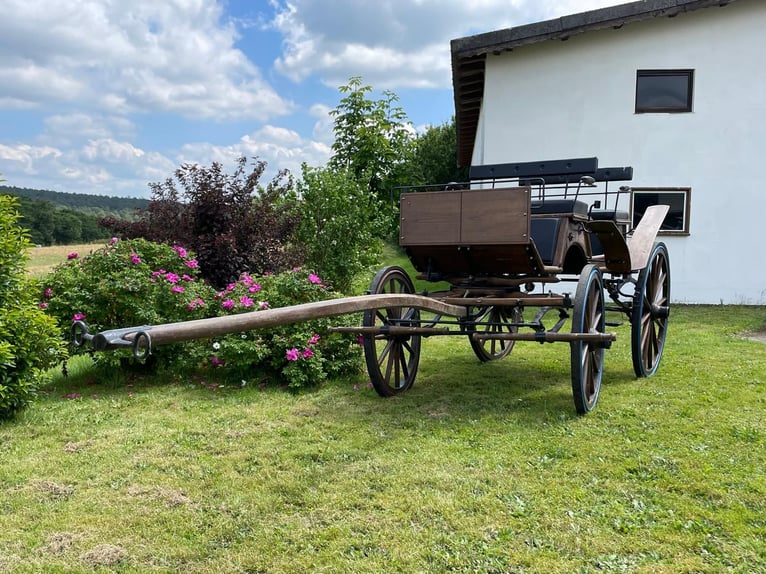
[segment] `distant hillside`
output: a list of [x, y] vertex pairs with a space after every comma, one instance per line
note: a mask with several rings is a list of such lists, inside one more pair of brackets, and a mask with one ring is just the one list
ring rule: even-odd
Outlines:
[[0, 194], [8, 194], [35, 200], [47, 201], [58, 208], [66, 208], [99, 217], [114, 216], [129, 219], [133, 217], [136, 208], [144, 209], [148, 204], [148, 199], [115, 197], [77, 193], [69, 193], [9, 186], [0, 186]]
[[6, 186], [0, 186], [0, 194], [18, 197], [18, 210], [21, 217], [19, 224], [28, 230], [32, 244], [39, 245], [69, 244], [95, 241], [110, 237], [112, 233], [99, 225], [99, 220], [107, 217], [131, 221], [137, 220], [136, 210], [145, 208], [148, 204], [148, 200], [142, 199], [101, 196], [76, 193], [67, 193]]

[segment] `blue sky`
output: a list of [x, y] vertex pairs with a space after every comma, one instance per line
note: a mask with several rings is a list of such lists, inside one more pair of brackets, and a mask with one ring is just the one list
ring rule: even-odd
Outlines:
[[330, 155], [333, 125], [328, 113], [341, 99], [337, 88], [356, 75], [377, 90], [393, 90], [416, 130], [449, 121], [453, 113], [449, 43], [452, 39], [620, 3], [610, 0], [369, 0], [135, 0], [120, 2], [105, 0], [0, 0], [0, 170], [6, 185], [105, 195], [149, 197], [148, 183], [166, 179], [184, 162], [232, 164], [239, 155], [257, 156], [270, 164], [267, 176], [285, 168], [297, 174], [302, 162], [322, 166]]

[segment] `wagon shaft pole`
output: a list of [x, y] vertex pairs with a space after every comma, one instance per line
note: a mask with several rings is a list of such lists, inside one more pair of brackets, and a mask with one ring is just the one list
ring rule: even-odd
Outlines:
[[76, 346], [88, 341], [98, 351], [127, 347], [133, 347], [135, 355], [139, 355], [139, 346], [148, 351], [152, 345], [161, 345], [211, 337], [263, 328], [273, 327], [310, 320], [359, 312], [368, 310], [398, 307], [409, 307], [457, 317], [466, 317], [467, 311], [465, 307], [446, 304], [429, 297], [411, 294], [376, 294], [342, 298], [226, 316], [149, 326], [132, 327], [105, 331], [93, 335], [89, 334], [84, 323], [78, 322], [73, 338]]

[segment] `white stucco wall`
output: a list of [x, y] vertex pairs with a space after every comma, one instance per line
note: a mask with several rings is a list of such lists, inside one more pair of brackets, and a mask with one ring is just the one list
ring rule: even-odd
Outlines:
[[[550, 41], [487, 57], [484, 99], [472, 164], [483, 164], [597, 156], [601, 167], [633, 165], [635, 187], [691, 187], [690, 236], [661, 236], [668, 246], [671, 261], [673, 301], [693, 303], [766, 304], [766, 188], [763, 177], [766, 159], [766, 0], [740, 0], [728, 6], [707, 8], [673, 18], [659, 18], [614, 29], [586, 33], [564, 41]], [[634, 114], [636, 69], [694, 69], [693, 113], [676, 114]]]

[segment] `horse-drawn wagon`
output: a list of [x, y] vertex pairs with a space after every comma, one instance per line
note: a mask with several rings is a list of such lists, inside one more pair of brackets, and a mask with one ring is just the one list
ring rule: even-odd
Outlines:
[[407, 189], [400, 197], [400, 241], [421, 280], [449, 287], [416, 295], [412, 279], [401, 267], [387, 267], [377, 272], [367, 295], [230, 316], [163, 325], [112, 330], [92, 335], [81, 322], [73, 327], [77, 345], [89, 340], [96, 350], [132, 346], [137, 357], [151, 352], [150, 346], [301, 321], [319, 317], [364, 312], [361, 326], [337, 327], [333, 330], [361, 334], [368, 372], [378, 395], [392, 396], [410, 389], [417, 375], [423, 336], [465, 336], [480, 362], [506, 358], [516, 341], [569, 342], [571, 353], [571, 383], [577, 413], [587, 413], [595, 407], [600, 393], [605, 352], [617, 336], [607, 331], [607, 311], [619, 312], [631, 322], [632, 363], [637, 377], [652, 376], [659, 366], [666, 337], [670, 300], [670, 270], [666, 245], [654, 241], [669, 207], [660, 205], [648, 208], [634, 229], [629, 213], [632, 190], [626, 186], [611, 187], [632, 179], [632, 167], [599, 168], [596, 157], [562, 160], [477, 166], [470, 169], [470, 182]]

